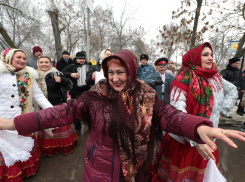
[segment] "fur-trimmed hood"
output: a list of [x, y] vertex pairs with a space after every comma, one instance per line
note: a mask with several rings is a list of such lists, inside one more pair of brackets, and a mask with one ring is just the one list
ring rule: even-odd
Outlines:
[[[32, 78], [37, 79], [38, 78], [38, 74], [36, 70], [31, 67], [27, 66], [26, 67], [27, 72], [31, 75]], [[6, 69], [6, 68], [4, 64], [3, 60], [0, 59], [0, 76], [4, 73], [10, 72]]]

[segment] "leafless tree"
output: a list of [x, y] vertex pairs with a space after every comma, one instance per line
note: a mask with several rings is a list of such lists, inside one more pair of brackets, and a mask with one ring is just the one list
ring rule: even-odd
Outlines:
[[[3, 37], [6, 43], [11, 47], [16, 47], [18, 48], [22, 46], [24, 42], [28, 42], [28, 39], [40, 33], [40, 22], [38, 18], [38, 14], [37, 7], [33, 5], [34, 6], [29, 6], [30, 1], [16, 0], [8, 1], [10, 0], [3, 0], [1, 4], [0, 4], [2, 11], [1, 15], [2, 23], [0, 23], [0, 30]], [[4, 22], [4, 27], [3, 25]]]
[[[111, 21], [110, 21], [112, 28], [114, 28], [116, 31], [116, 37], [114, 37], [118, 40], [113, 43], [113, 45], [118, 47], [118, 50], [122, 50], [125, 46], [126, 47], [129, 42], [133, 36], [134, 32], [134, 30], [127, 26], [132, 18], [132, 17], [135, 12], [136, 11], [132, 11], [128, 9], [127, 10], [127, 6], [126, 1], [125, 1], [123, 9], [120, 16], [119, 20], [118, 22], [112, 14], [111, 19]], [[112, 9], [111, 11], [113, 12]]]

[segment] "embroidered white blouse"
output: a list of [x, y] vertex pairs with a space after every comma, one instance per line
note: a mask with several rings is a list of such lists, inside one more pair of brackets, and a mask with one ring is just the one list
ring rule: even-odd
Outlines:
[[[220, 79], [210, 78], [208, 80], [212, 88], [214, 99], [214, 105], [210, 119], [213, 123], [213, 127], [218, 127], [220, 115], [220, 113], [228, 117], [231, 110], [234, 106], [237, 98], [238, 98], [238, 94], [236, 86], [222, 78]], [[170, 100], [170, 104], [181, 111], [186, 113], [186, 95], [185, 91], [181, 90], [180, 88], [174, 87], [171, 92]], [[170, 133], [170, 136], [182, 143], [184, 143], [185, 142], [185, 138], [175, 135]], [[195, 142], [186, 138], [186, 140], [190, 142], [191, 146], [195, 146], [196, 144]], [[221, 89], [220, 90], [219, 86], [222, 85]], [[222, 83], [218, 83], [220, 82], [222, 79]]]

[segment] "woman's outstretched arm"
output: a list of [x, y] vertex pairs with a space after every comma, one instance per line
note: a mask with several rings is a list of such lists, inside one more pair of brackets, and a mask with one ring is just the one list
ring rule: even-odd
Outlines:
[[45, 109], [38, 112], [33, 112], [21, 115], [14, 118], [14, 120], [9, 120], [2, 118], [0, 118], [0, 129], [14, 130], [16, 129], [20, 135], [24, 135], [44, 129], [48, 128], [52, 128], [62, 126], [73, 123], [74, 121], [89, 117], [88, 104], [86, 103], [87, 99], [86, 99], [81, 96], [78, 99], [70, 100], [69, 103], [64, 103], [60, 105], [54, 106], [55, 107]]
[[194, 141], [198, 143], [206, 143], [212, 150], [216, 150], [217, 148], [216, 144], [213, 141], [214, 138], [221, 140], [225, 142], [233, 148], [237, 148], [236, 144], [229, 138], [234, 138], [239, 140], [245, 143], [245, 133], [233, 130], [224, 130], [220, 128], [212, 128], [212, 122], [205, 118], [184, 113], [176, 109], [172, 105], [166, 104], [158, 98], [159, 100], [155, 103], [157, 103], [154, 108], [155, 109], [154, 113], [157, 117], [154, 116], [154, 122], [157, 118], [158, 123], [160, 120], [160, 125], [163, 130], [167, 132], [170, 132], [177, 135], [187, 137]]

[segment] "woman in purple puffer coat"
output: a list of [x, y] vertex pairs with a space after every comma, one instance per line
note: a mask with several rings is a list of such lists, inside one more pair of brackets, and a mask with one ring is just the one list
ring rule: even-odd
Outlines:
[[157, 133], [156, 128], [160, 128], [168, 132], [187, 137], [194, 141], [201, 143], [206, 142], [215, 151], [216, 145], [209, 139], [215, 137], [225, 141], [230, 145], [235, 147], [234, 143], [225, 136], [234, 137], [244, 141], [245, 134], [229, 130], [223, 131], [218, 128], [210, 128], [213, 123], [204, 118], [184, 113], [165, 103], [158, 97], [156, 92], [143, 81], [136, 80], [136, 70], [137, 72], [136, 58], [133, 53], [128, 50], [123, 50], [115, 54], [104, 59], [102, 63], [105, 79], [100, 81], [92, 87], [89, 91], [85, 92], [78, 98], [54, 107], [36, 112], [23, 115], [16, 117], [13, 121], [0, 118], [0, 129], [16, 129], [21, 135], [47, 128], [55, 127], [73, 123], [74, 121], [83, 119], [88, 125], [91, 131], [86, 144], [84, 160], [84, 171], [83, 182], [104, 182], [133, 181], [142, 182], [146, 181], [147, 168], [151, 160], [153, 146], [155, 137]]

